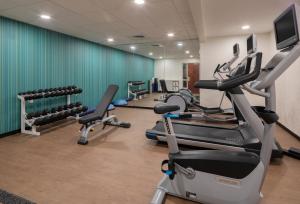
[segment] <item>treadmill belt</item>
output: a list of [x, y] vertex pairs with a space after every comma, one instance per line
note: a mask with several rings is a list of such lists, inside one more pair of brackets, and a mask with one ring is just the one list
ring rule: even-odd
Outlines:
[[[190, 125], [177, 123], [173, 123], [173, 126], [175, 134], [177, 138], [193, 140], [220, 144], [228, 144], [234, 146], [242, 146], [244, 143], [244, 139], [241, 133], [238, 129], [230, 129], [215, 127], [192, 125]], [[156, 124], [156, 125], [152, 130], [152, 131], [160, 136], [165, 135], [165, 132], [164, 127], [162, 122], [161, 121]]]

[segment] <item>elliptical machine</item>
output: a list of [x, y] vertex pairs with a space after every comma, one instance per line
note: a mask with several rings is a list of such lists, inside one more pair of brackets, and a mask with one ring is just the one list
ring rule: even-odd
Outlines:
[[[264, 122], [264, 134], [262, 138], [259, 138], [262, 143], [262, 148], [259, 155], [249, 152], [237, 152], [217, 150], [179, 151], [177, 140], [173, 128], [171, 120], [172, 115], [171, 112], [177, 111], [180, 107], [176, 105], [157, 104], [153, 111], [158, 114], [163, 114], [164, 125], [167, 136], [167, 140], [169, 151], [169, 159], [162, 162], [162, 171], [166, 174], [160, 182], [152, 199], [151, 204], [161, 204], [167, 194], [202, 203], [221, 204], [251, 204], [258, 203], [262, 196], [260, 192], [266, 173], [270, 159], [274, 140], [272, 134], [274, 124], [278, 119], [276, 112], [261, 110], [260, 115]], [[242, 75], [238, 78], [225, 80], [221, 83], [214, 82], [214, 86], [218, 86], [221, 91], [225, 89], [232, 91], [237, 90], [237, 87], [251, 81], [259, 75], [260, 71], [260, 66], [256, 66], [255, 70], [248, 74]], [[237, 100], [237, 106], [243, 106], [250, 116], [258, 119], [257, 115], [252, 109], [248, 101], [243, 99]], [[256, 59], [260, 64], [262, 54], [257, 52]], [[163, 168], [167, 163], [167, 169]]]

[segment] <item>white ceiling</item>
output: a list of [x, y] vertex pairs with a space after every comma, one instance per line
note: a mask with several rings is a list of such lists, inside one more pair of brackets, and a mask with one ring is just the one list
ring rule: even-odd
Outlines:
[[[148, 52], [142, 49], [154, 43], [164, 44], [165, 57], [176, 58], [185, 56], [184, 52], [178, 50], [174, 50], [174, 43], [178, 41], [184, 41], [192, 39], [197, 39], [198, 37], [193, 21], [192, 15], [189, 9], [189, 3], [185, 0], [146, 0], [145, 5], [135, 5], [132, 0], [0, 0], [0, 15], [42, 27], [103, 44], [128, 50], [130, 44], [135, 44], [141, 47], [135, 51], [142, 55]], [[190, 43], [185, 43], [187, 49], [197, 51], [193, 54], [198, 56], [199, 44], [196, 40], [195, 46]], [[51, 20], [47, 22], [38, 17], [43, 13], [53, 16]], [[109, 44], [105, 41], [108, 37], [112, 37], [116, 40], [114, 44]], [[175, 32], [175, 37], [171, 40], [165, 35], [169, 32]], [[145, 35], [145, 39], [138, 39], [132, 38], [133, 35]], [[162, 54], [155, 54], [155, 58]]]
[[[273, 20], [286, 8], [292, 3], [296, 2], [300, 4], [300, 0], [190, 0], [190, 5], [194, 6], [190, 9], [193, 11], [194, 19], [196, 15], [195, 21], [198, 32], [199, 32], [200, 40], [203, 41], [207, 38], [221, 36], [238, 35], [252, 33], [261, 33], [270, 32], [273, 28]], [[241, 29], [241, 25], [251, 25], [250, 29], [245, 31]], [[196, 13], [198, 9], [199, 13]]]
[[[147, 56], [149, 52], [154, 52], [153, 58], [157, 58], [160, 56], [167, 58], [186, 58], [185, 50], [190, 50], [192, 55], [199, 58], [199, 44], [198, 39], [203, 42], [207, 38], [212, 37], [244, 34], [251, 33], [262, 33], [272, 31], [272, 23], [275, 17], [292, 2], [300, 2], [300, 0], [146, 0], [145, 5], [135, 5], [132, 0], [0, 0], [0, 15], [35, 25], [81, 38], [107, 45], [124, 50], [129, 51], [130, 45], [135, 45], [138, 49], [134, 52], [140, 54]], [[48, 14], [52, 16], [51, 21], [40, 20], [39, 14]], [[252, 29], [245, 31], [241, 30], [241, 26], [248, 23]], [[173, 31], [176, 35], [173, 39], [169, 39], [165, 34]], [[106, 40], [108, 37], [112, 37], [116, 40], [113, 44], [109, 44]], [[184, 42], [184, 47], [178, 48], [175, 43], [179, 41]], [[138, 39], [131, 37], [135, 35], [145, 35], [145, 39]], [[160, 44], [164, 47], [153, 47], [152, 44]]]

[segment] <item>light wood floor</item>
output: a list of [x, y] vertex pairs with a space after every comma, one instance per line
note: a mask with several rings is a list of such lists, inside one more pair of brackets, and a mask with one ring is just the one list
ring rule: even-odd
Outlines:
[[[148, 203], [151, 199], [157, 184], [162, 176], [160, 169], [161, 161], [167, 158], [167, 147], [159, 144], [159, 146], [145, 138], [145, 129], [150, 128], [159, 117], [150, 110], [121, 108], [115, 111], [120, 119], [132, 123], [132, 127], [128, 129], [108, 128], [86, 146], [77, 145], [80, 125], [76, 123], [66, 124], [36, 137], [19, 134], [0, 139], [0, 188], [38, 203], [62, 203], [115, 204], [119, 203], [124, 204], [141, 204]], [[300, 204], [300, 161], [285, 157], [281, 163], [273, 163], [270, 167], [263, 189], [264, 197], [263, 204]], [[300, 147], [300, 143], [280, 128], [277, 128], [277, 138], [284, 147], [293, 146]], [[168, 197], [166, 204], [192, 203], [180, 199]]]

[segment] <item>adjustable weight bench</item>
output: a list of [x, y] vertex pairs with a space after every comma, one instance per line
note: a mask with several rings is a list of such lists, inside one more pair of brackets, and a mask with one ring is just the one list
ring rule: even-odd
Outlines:
[[100, 103], [97, 106], [94, 112], [91, 113], [84, 116], [79, 119], [79, 123], [82, 124], [81, 133], [80, 139], [78, 140], [78, 144], [84, 145], [88, 144], [88, 138], [90, 130], [94, 127], [98, 125], [103, 124], [103, 130], [107, 125], [111, 126], [115, 126], [124, 128], [128, 128], [132, 125], [130, 123], [120, 122], [118, 121], [117, 116], [113, 115], [109, 115], [109, 111], [108, 109], [111, 103], [119, 88], [117, 85], [109, 85], [109, 86], [103, 96]]

